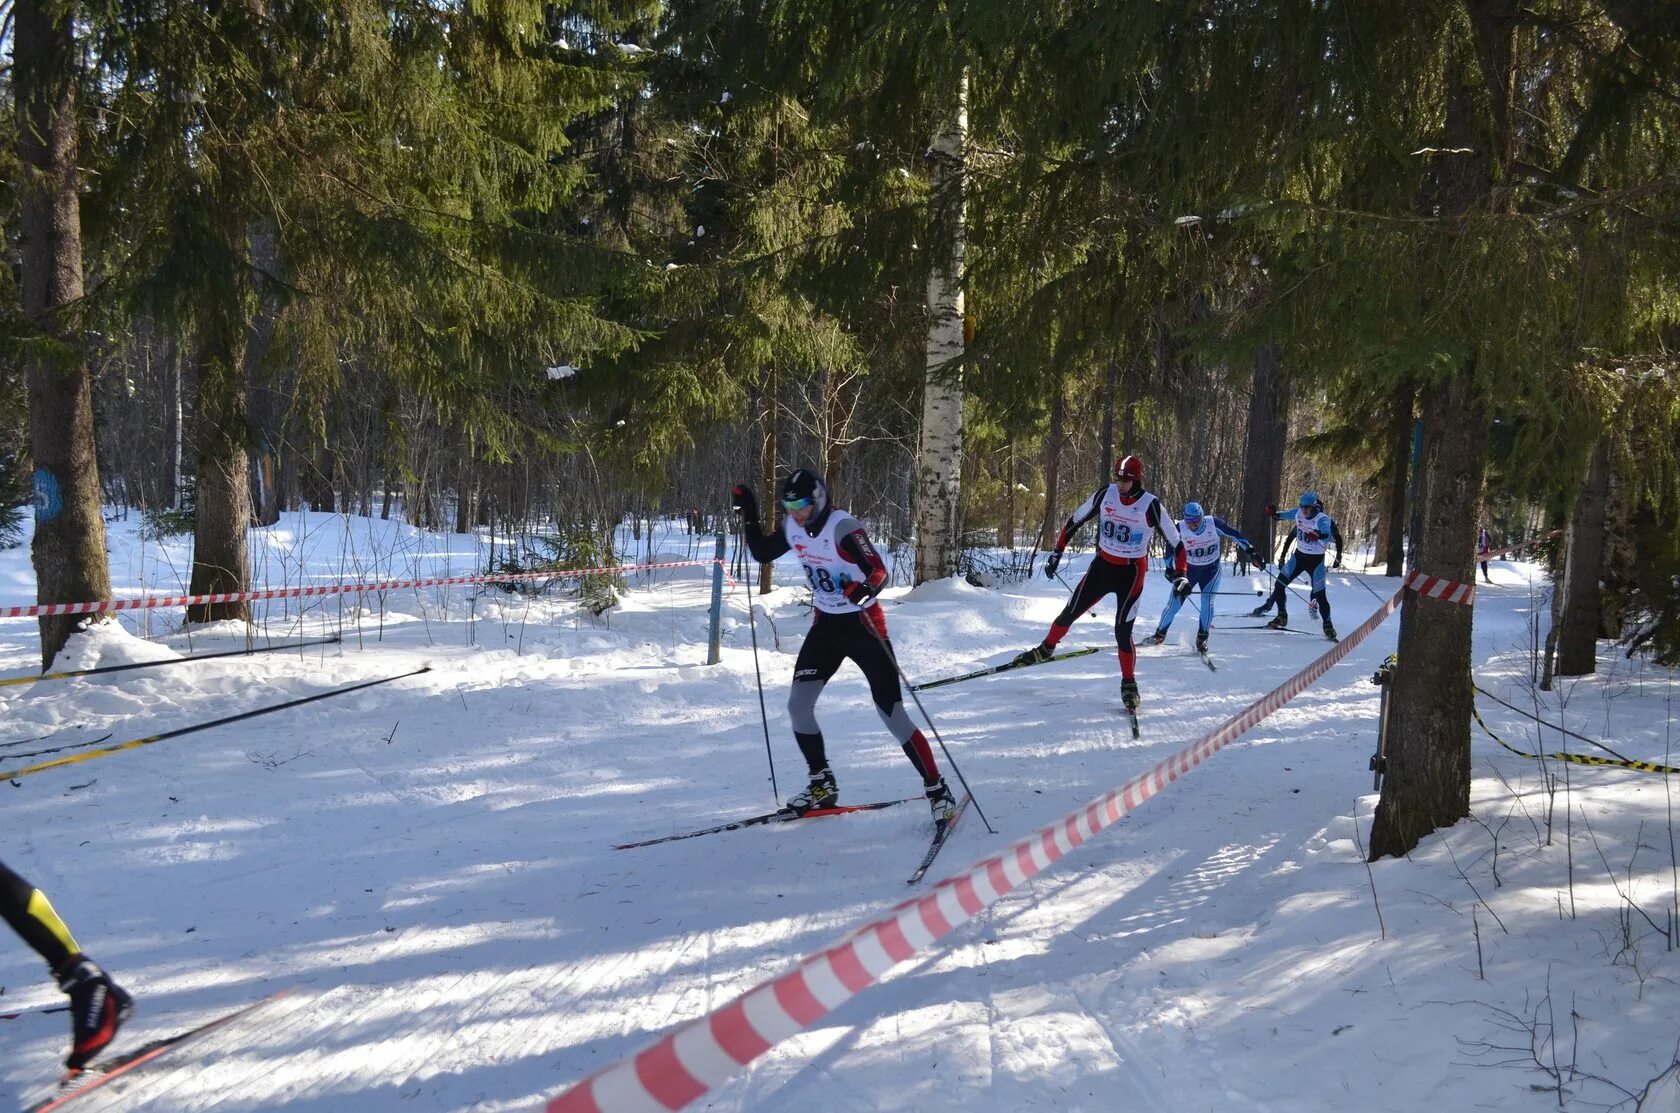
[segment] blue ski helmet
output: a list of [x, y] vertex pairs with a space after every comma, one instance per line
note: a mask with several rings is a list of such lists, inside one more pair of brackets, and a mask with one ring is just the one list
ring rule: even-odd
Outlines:
[[1313, 491], [1307, 491], [1302, 493], [1299, 500], [1299, 506], [1305, 510], [1311, 510], [1318, 504], [1318, 497]]
[[1203, 509], [1199, 503], [1194, 501], [1190, 501], [1185, 504], [1183, 511], [1183, 520], [1190, 524], [1199, 523], [1203, 517]]

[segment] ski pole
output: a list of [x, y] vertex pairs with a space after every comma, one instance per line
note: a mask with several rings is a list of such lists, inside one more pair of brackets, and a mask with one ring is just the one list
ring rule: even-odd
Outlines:
[[774, 769], [773, 753], [768, 730], [768, 723], [759, 660], [758, 645], [756, 637], [756, 623], [748, 578], [744, 571], [740, 581], [746, 598], [751, 635], [757, 690], [773, 792], [773, 801], [780, 809], [779, 790]]
[[108, 755], [219, 726], [290, 708], [428, 672], [432, 666], [428, 665], [406, 673], [345, 686], [308, 696], [244, 712], [82, 753], [5, 771], [0, 771], [0, 780], [15, 778]]
[[947, 760], [987, 828], [988, 833], [997, 834], [985, 816], [976, 797], [961, 771], [960, 767], [948, 749], [910, 680], [900, 665], [889, 641], [884, 637], [865, 619], [864, 624], [882, 645], [904, 685], [911, 695], [933, 734]]

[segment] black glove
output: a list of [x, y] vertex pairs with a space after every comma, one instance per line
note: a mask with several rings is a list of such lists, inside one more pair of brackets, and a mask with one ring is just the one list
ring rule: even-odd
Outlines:
[[752, 490], [744, 485], [737, 484], [731, 489], [730, 507], [735, 513], [745, 518], [758, 519], [758, 512], [756, 497]]
[[1046, 578], [1053, 578], [1056, 572], [1063, 554], [1061, 549], [1057, 549], [1051, 553], [1047, 559], [1045, 566], [1045, 572]]
[[1164, 577], [1175, 584], [1180, 577], [1180, 574], [1170, 561], [1163, 567], [1163, 573]]
[[1333, 568], [1338, 569], [1342, 568], [1342, 559], [1341, 554], [1338, 553], [1332, 565]]
[[868, 607], [874, 600], [879, 590], [865, 581], [854, 581], [845, 585], [843, 592], [848, 601], [860, 607]]
[[1173, 593], [1178, 599], [1183, 600], [1187, 599], [1193, 591], [1193, 586], [1187, 577], [1179, 577], [1174, 581]]

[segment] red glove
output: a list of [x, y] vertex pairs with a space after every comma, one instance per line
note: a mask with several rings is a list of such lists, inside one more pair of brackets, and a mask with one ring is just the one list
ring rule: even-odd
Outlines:
[[1273, 504], [1267, 503], [1264, 508], [1267, 515], [1273, 519], [1277, 519], [1277, 507]]
[[1305, 540], [1315, 542], [1322, 539], [1322, 535], [1315, 530], [1309, 530], [1304, 536]]

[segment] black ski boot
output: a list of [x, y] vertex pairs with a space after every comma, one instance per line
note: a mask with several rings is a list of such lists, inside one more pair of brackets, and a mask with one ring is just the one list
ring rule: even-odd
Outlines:
[[797, 813], [801, 814], [812, 809], [833, 807], [838, 803], [837, 784], [835, 778], [830, 769], [825, 768], [812, 776], [806, 790], [788, 800], [787, 807]]
[[1135, 712], [1139, 706], [1140, 698], [1137, 684], [1134, 678], [1123, 678], [1121, 687], [1123, 702], [1128, 711]]
[[1330, 640], [1335, 641], [1339, 640], [1337, 633], [1331, 621], [1327, 619], [1323, 624], [1323, 634]]
[[1208, 644], [1208, 631], [1204, 630], [1199, 630], [1196, 638], [1195, 647], [1197, 652], [1204, 654], [1207, 652]]
[[65, 1062], [70, 1070], [79, 1070], [112, 1042], [120, 1026], [132, 1012], [132, 997], [115, 984], [99, 966], [79, 953], [67, 959], [54, 973], [60, 989], [69, 995], [72, 1030], [72, 1046]]
[[1287, 613], [1281, 610], [1273, 620], [1266, 624], [1266, 627], [1272, 629], [1283, 629], [1287, 628], [1288, 622]]
[[956, 802], [953, 794], [942, 777], [936, 784], [926, 787], [925, 792], [935, 822], [947, 822], [954, 818], [956, 811]]
[[1167, 632], [1163, 630], [1157, 629], [1156, 631], [1142, 640], [1142, 644], [1154, 646], [1162, 644], [1166, 640]]
[[1251, 617], [1263, 617], [1270, 613], [1271, 605], [1269, 602], [1254, 609], [1249, 613]]
[[1017, 655], [1013, 660], [1013, 664], [1019, 666], [1033, 665], [1047, 661], [1053, 656], [1054, 648], [1044, 641], [1040, 644]]

